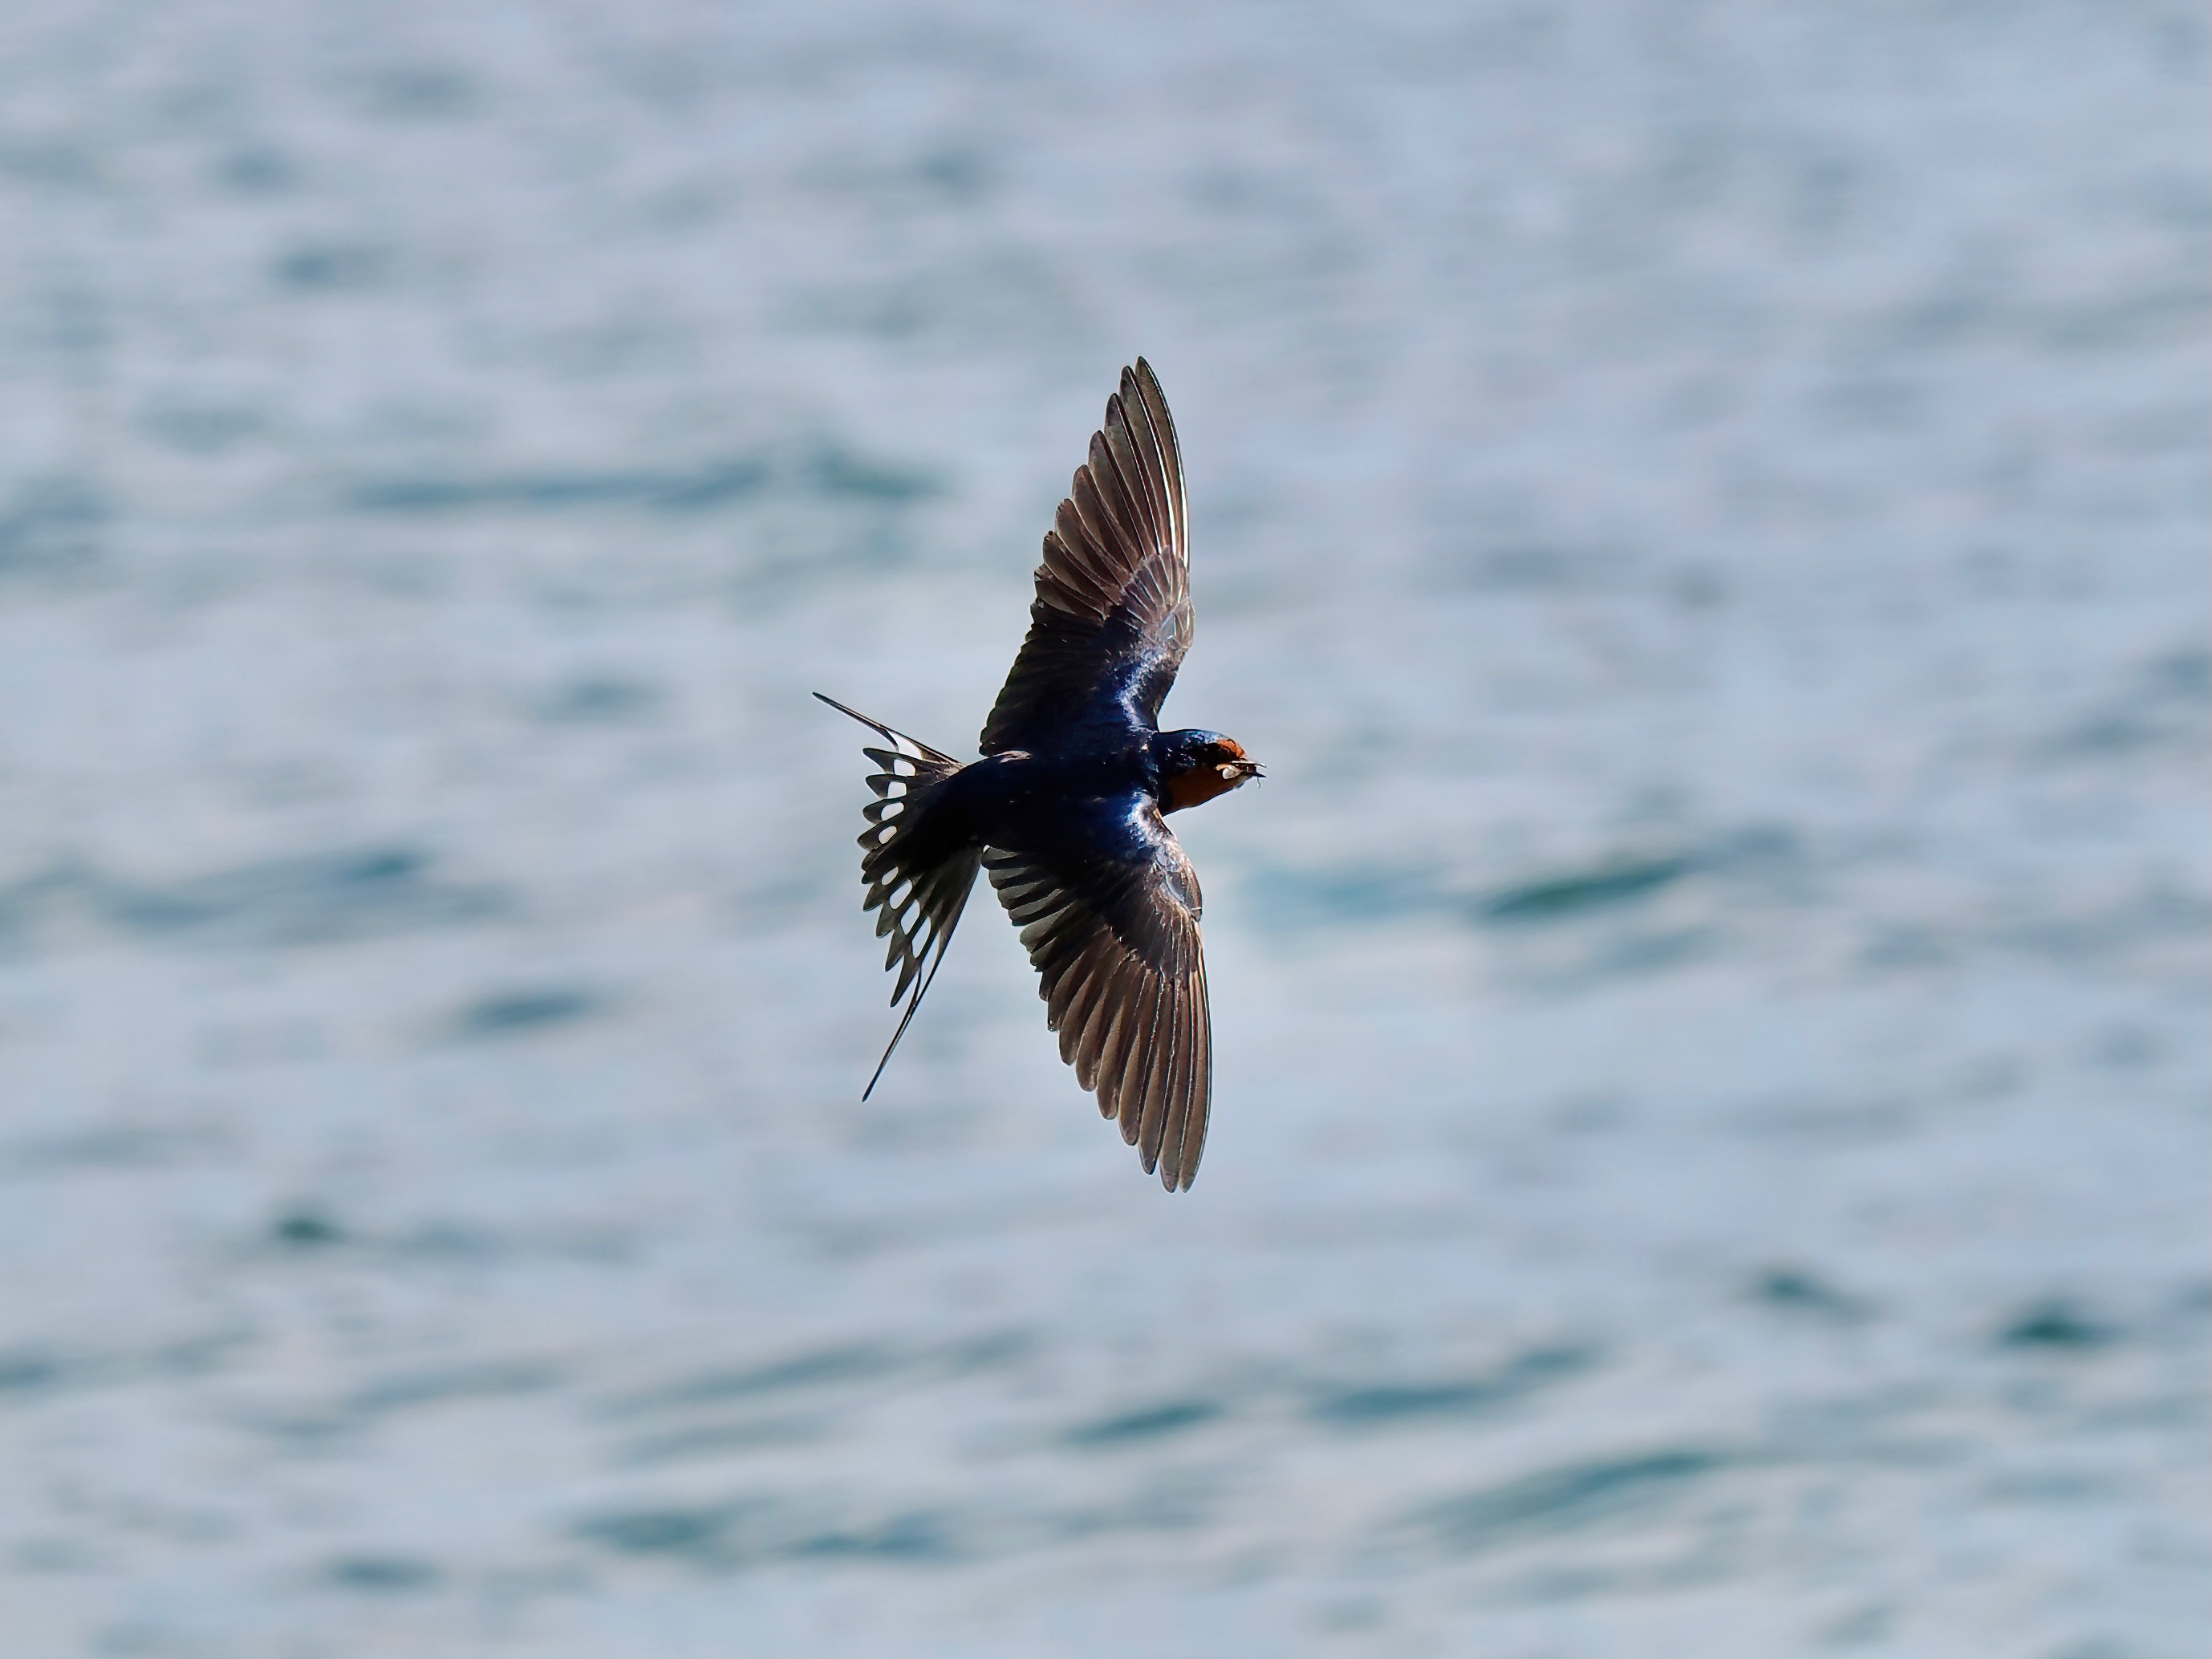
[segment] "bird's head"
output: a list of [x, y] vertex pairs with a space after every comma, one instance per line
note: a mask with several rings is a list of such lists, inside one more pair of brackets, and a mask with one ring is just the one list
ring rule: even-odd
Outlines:
[[1160, 763], [1162, 811], [1170, 812], [1198, 805], [1236, 788], [1254, 777], [1264, 775], [1260, 764], [1248, 757], [1240, 744], [1217, 732], [1202, 730], [1182, 730], [1160, 734], [1157, 743]]

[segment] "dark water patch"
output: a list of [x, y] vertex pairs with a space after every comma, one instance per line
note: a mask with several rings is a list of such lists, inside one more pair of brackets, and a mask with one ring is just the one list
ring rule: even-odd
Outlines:
[[830, 1431], [822, 1419], [780, 1416], [741, 1422], [714, 1425], [641, 1437], [624, 1446], [617, 1455], [618, 1462], [641, 1466], [705, 1460], [767, 1446], [788, 1445], [825, 1439]]
[[887, 1350], [869, 1345], [845, 1345], [821, 1348], [752, 1368], [709, 1372], [666, 1387], [632, 1395], [611, 1406], [610, 1413], [617, 1417], [745, 1399], [795, 1390], [811, 1390], [876, 1380], [898, 1370], [901, 1362]]
[[1866, 332], [1869, 358], [1878, 357], [1886, 350], [1912, 356], [1958, 346], [1998, 331], [2007, 321], [1990, 292], [1974, 283], [1945, 283], [1934, 291], [1899, 305], [1887, 316], [1875, 319]]
[[357, 1415], [374, 1415], [463, 1401], [538, 1393], [556, 1386], [564, 1378], [557, 1368], [540, 1361], [511, 1361], [421, 1371], [388, 1377], [355, 1392], [348, 1400], [348, 1407]]
[[574, 1535], [611, 1553], [633, 1558], [658, 1559], [724, 1573], [780, 1563], [933, 1565], [971, 1557], [969, 1528], [953, 1511], [914, 1508], [877, 1517], [841, 1517], [823, 1514], [817, 1506], [789, 1504], [769, 1498], [743, 1498], [713, 1504], [617, 1510], [587, 1517], [573, 1527]]
[[909, 171], [913, 179], [926, 189], [949, 200], [965, 205], [978, 202], [999, 183], [1001, 171], [996, 155], [974, 146], [963, 145], [938, 148], [918, 159]]
[[52, 188], [86, 190], [101, 185], [104, 174], [94, 150], [65, 138], [34, 136], [22, 133], [0, 133], [0, 173], [33, 185]]
[[1071, 1430], [1063, 1437], [1067, 1444], [1088, 1448], [1107, 1448], [1153, 1441], [1183, 1432], [1223, 1417], [1225, 1408], [1218, 1402], [1202, 1399], [1167, 1402], [1121, 1413]]
[[2127, 688], [2041, 744], [2042, 751], [2055, 759], [2120, 757], [2163, 745], [2198, 744], [2202, 738], [2203, 705], [2212, 699], [2212, 653], [2194, 647], [2180, 647], [2158, 655], [2136, 670]]
[[731, 1524], [739, 1512], [724, 1505], [697, 1509], [658, 1509], [616, 1513], [587, 1519], [574, 1528], [580, 1537], [618, 1553], [633, 1555], [663, 1555], [702, 1559], [716, 1554]]
[[836, 1522], [817, 1513], [805, 1516], [770, 1499], [745, 1499], [713, 1504], [619, 1510], [586, 1519], [574, 1528], [577, 1536], [620, 1555], [670, 1559], [722, 1572], [792, 1561], [927, 1565], [957, 1559], [964, 1553], [953, 1517], [941, 1510], [908, 1510], [878, 1519]]
[[1824, 1646], [1844, 1648], [1868, 1645], [1889, 1640], [1898, 1614], [1894, 1607], [1885, 1604], [1872, 1604], [1844, 1613], [1820, 1628], [1815, 1638]]
[[1389, 1605], [1380, 1597], [1370, 1595], [1334, 1596], [1314, 1610], [1310, 1616], [1313, 1628], [1325, 1634], [1372, 1633], [1384, 1629], [1390, 1622]]
[[2117, 1340], [2119, 1334], [2114, 1327], [2089, 1316], [2073, 1304], [2060, 1299], [2051, 1299], [2027, 1308], [2003, 1325], [1996, 1337], [2000, 1347], [2034, 1352], [2085, 1352], [2104, 1348]]
[[73, 575], [97, 561], [102, 550], [102, 533], [114, 514], [106, 490], [89, 478], [70, 474], [54, 474], [25, 480], [0, 507], [0, 578]]
[[1711, 610], [1729, 601], [1729, 586], [1723, 574], [1706, 567], [1692, 565], [1681, 567], [1668, 574], [1663, 591], [1673, 602], [1688, 611]]
[[1335, 1390], [1315, 1398], [1309, 1409], [1315, 1419], [1340, 1427], [1382, 1426], [1427, 1419], [1478, 1414], [1523, 1399], [1544, 1388], [1582, 1374], [1594, 1365], [1596, 1355], [1587, 1348], [1560, 1346], [1530, 1350], [1485, 1376], [1426, 1383], [1375, 1384]]
[[0, 1350], [0, 1400], [45, 1392], [66, 1384], [88, 1369], [78, 1363], [67, 1360], [48, 1350], [32, 1348]]
[[713, 463], [690, 473], [671, 475], [660, 480], [643, 501], [643, 505], [665, 513], [704, 512], [755, 495], [770, 482], [771, 468], [755, 459], [737, 458]]
[[316, 243], [295, 246], [278, 255], [270, 264], [270, 278], [279, 286], [305, 293], [343, 292], [368, 289], [378, 284], [386, 274], [390, 258], [385, 250], [370, 245], [354, 243]]
[[398, 1255], [422, 1261], [450, 1264], [485, 1262], [508, 1255], [509, 1244], [501, 1237], [479, 1226], [450, 1221], [433, 1221], [411, 1230], [392, 1241], [393, 1249]]
[[116, 341], [115, 307], [108, 293], [88, 283], [58, 283], [16, 309], [20, 320], [14, 330], [16, 337], [63, 356], [88, 361], [108, 349]]
[[1552, 1119], [1553, 1125], [1559, 1133], [1577, 1135], [1609, 1133], [1630, 1126], [1635, 1116], [1635, 1107], [1616, 1093], [1602, 1091], [1575, 1095], [1564, 1100]]
[[523, 1036], [570, 1024], [605, 1010], [606, 1000], [596, 993], [573, 988], [546, 988], [492, 994], [474, 1001], [454, 1018], [453, 1030], [459, 1038], [477, 1040]]
[[866, 165], [849, 159], [807, 167], [804, 177], [809, 188], [840, 200], [844, 209], [878, 218], [973, 208], [995, 190], [1001, 179], [1001, 158], [993, 149], [964, 143], [947, 143], [891, 165]]
[[855, 584], [910, 567], [915, 558], [915, 543], [888, 514], [848, 514], [842, 531], [827, 532], [823, 542], [798, 553], [750, 556], [732, 575], [727, 592], [749, 621], [757, 621], [816, 592], [851, 591]]
[[2101, 1030], [2089, 1046], [2088, 1057], [2094, 1065], [2120, 1071], [2135, 1071], [2154, 1066], [2165, 1057], [2167, 1048], [2160, 1033], [2148, 1028], [2122, 1021]]
[[389, 118], [404, 120], [447, 119], [467, 112], [476, 102], [475, 85], [465, 70], [447, 65], [414, 64], [387, 67], [368, 76], [363, 87], [365, 105], [373, 113]]
[[0, 1152], [0, 1168], [33, 1175], [71, 1170], [152, 1170], [220, 1155], [232, 1149], [231, 1137], [211, 1127], [118, 1123], [94, 1126], [65, 1134], [26, 1139]]
[[1465, 1552], [1493, 1547], [1522, 1537], [1573, 1530], [1624, 1514], [1651, 1510], [1677, 1500], [1702, 1480], [1742, 1461], [1735, 1455], [1693, 1447], [1662, 1450], [1632, 1457], [1569, 1465], [1534, 1474], [1495, 1487], [1424, 1507], [1407, 1521], [1447, 1547]]
[[1437, 872], [1429, 867], [1387, 868], [1369, 862], [1306, 869], [1281, 866], [1260, 866], [1246, 877], [1247, 910], [1262, 927], [1298, 930], [1382, 922], [1424, 914], [1449, 917], [1455, 913], [1458, 902], [1444, 890]]
[[1891, 376], [1860, 374], [1834, 382], [1814, 397], [1814, 406], [1837, 426], [1872, 430], [1910, 429], [1923, 424], [1929, 401], [1928, 388], [1916, 382]]
[[302, 1207], [286, 1212], [270, 1224], [269, 1236], [272, 1242], [286, 1249], [302, 1252], [319, 1251], [345, 1242], [346, 1236], [339, 1225], [319, 1211]]
[[1759, 1304], [1792, 1314], [1808, 1315], [1835, 1322], [1856, 1322], [1869, 1317], [1870, 1310], [1863, 1302], [1842, 1291], [1808, 1269], [1777, 1265], [1755, 1274], [1748, 1288], [1749, 1297]]
[[435, 1588], [443, 1575], [435, 1565], [418, 1558], [401, 1556], [363, 1555], [343, 1557], [329, 1563], [323, 1575], [331, 1584], [349, 1590], [374, 1594], [400, 1594], [419, 1592]]
[[2154, 878], [2130, 896], [2100, 908], [2064, 915], [2034, 915], [2000, 923], [1987, 935], [1994, 943], [2029, 954], [2078, 965], [2118, 951], [2185, 939], [2193, 944], [2212, 924], [2212, 899], [2201, 893], [2178, 890]]
[[574, 681], [558, 690], [538, 706], [538, 717], [550, 724], [613, 724], [636, 720], [651, 713], [665, 701], [661, 688], [639, 681], [611, 678], [588, 678]]
[[2184, 645], [2154, 658], [2146, 667], [2142, 678], [2147, 690], [2154, 695], [2199, 704], [2212, 703], [2212, 652], [2194, 645]]
[[835, 1528], [796, 1537], [776, 1553], [799, 1559], [852, 1559], [918, 1564], [953, 1560], [965, 1553], [956, 1546], [956, 1531], [949, 1517], [939, 1511], [910, 1511], [871, 1525], [857, 1528]]
[[1942, 1411], [1948, 1400], [1939, 1386], [1920, 1382], [1888, 1384], [1868, 1392], [1836, 1396], [1794, 1397], [1773, 1403], [1766, 1417], [1774, 1455], [1802, 1462], [1817, 1462], [1845, 1468], [1879, 1466], [1904, 1469], [1932, 1469], [1955, 1466], [1974, 1455], [1972, 1443], [1958, 1437], [1913, 1431], [1911, 1425], [1925, 1421], [1925, 1413]]
[[13, 952], [27, 949], [36, 922], [50, 898], [64, 892], [69, 884], [66, 878], [51, 872], [0, 886], [0, 951]]
[[1217, 1514], [1210, 1490], [1185, 1478], [1152, 1486], [1119, 1502], [1061, 1511], [1052, 1518], [1050, 1530], [1056, 1537], [1071, 1541], [1117, 1533], [1189, 1532], [1208, 1525]]
[[872, 1344], [841, 1344], [805, 1351], [762, 1364], [711, 1371], [614, 1399], [601, 1408], [603, 1415], [617, 1422], [639, 1422], [641, 1436], [621, 1454], [632, 1462], [670, 1461], [751, 1444], [781, 1443], [818, 1437], [825, 1431], [823, 1409], [850, 1404], [853, 1390], [894, 1384], [917, 1388], [947, 1380], [969, 1378], [1020, 1363], [1037, 1346], [1034, 1334], [1018, 1330], [987, 1332], [917, 1352], [902, 1353]]
[[1618, 860], [1583, 871], [1564, 872], [1511, 884], [1475, 902], [1478, 920], [1500, 925], [1536, 924], [1578, 916], [1596, 910], [1625, 906], [1651, 896], [1686, 877], [1696, 867], [1696, 861], [1686, 855]]
[[243, 1330], [221, 1330], [180, 1340], [144, 1351], [65, 1353], [36, 1344], [0, 1350], [0, 1404], [64, 1389], [88, 1389], [149, 1377], [166, 1379], [205, 1376], [252, 1340]]
[[1870, 926], [1859, 951], [1859, 961], [1870, 969], [1909, 970], [1946, 965], [1955, 958], [1952, 945], [1942, 933], [1923, 923], [1881, 921]]
[[65, 1536], [47, 1535], [19, 1535], [9, 1554], [11, 1565], [21, 1572], [36, 1575], [84, 1574], [99, 1571], [105, 1564], [103, 1553], [96, 1545]]
[[876, 503], [902, 503], [926, 498], [938, 492], [934, 480], [923, 472], [861, 456], [832, 445], [819, 451], [805, 467], [805, 475], [817, 492], [825, 497]]
[[308, 1456], [321, 1455], [335, 1446], [343, 1445], [368, 1425], [363, 1419], [338, 1409], [322, 1410], [299, 1408], [282, 1411], [258, 1410], [239, 1412], [234, 1419], [240, 1427], [261, 1437], [286, 1453]]
[[295, 181], [296, 170], [290, 158], [280, 149], [266, 145], [243, 145], [227, 153], [216, 162], [213, 174], [216, 182], [226, 188], [243, 193], [258, 194], [283, 190]]
[[1049, 258], [980, 245], [938, 260], [906, 263], [895, 275], [815, 285], [780, 307], [781, 325], [801, 331], [854, 333], [904, 343], [933, 341], [957, 350], [994, 341], [1008, 345], [1019, 342], [1048, 352], [1079, 335], [1087, 318], [1084, 301], [1062, 265]]
[[2202, 738], [2202, 713], [2183, 699], [2138, 692], [2087, 712], [2036, 746], [2043, 756], [2057, 761], [2117, 759], [2167, 746], [2194, 745]]
[[2200, 336], [2206, 312], [2212, 309], [2212, 290], [2200, 282], [2191, 281], [2148, 288], [2118, 299], [2093, 301], [2050, 308], [2038, 320], [2036, 331], [2043, 343], [2061, 350], [2111, 350], [2162, 344], [2179, 345]]
[[1531, 541], [1493, 544], [1446, 562], [1442, 574], [1452, 586], [1491, 592], [1543, 592], [1586, 588], [1619, 578], [1629, 562], [1617, 552], [1555, 543]]
[[2087, 1503], [2098, 1503], [2114, 1498], [2124, 1490], [2120, 1483], [2111, 1478], [2075, 1469], [2048, 1468], [2005, 1471], [1992, 1476], [1983, 1483], [1980, 1489], [1984, 1497], [1997, 1503], [2069, 1507]]
[[307, 945], [476, 922], [509, 911], [507, 896], [488, 885], [450, 883], [434, 877], [430, 854], [410, 847], [385, 847], [289, 856], [254, 863], [163, 886], [139, 885], [82, 875], [76, 883], [106, 921], [127, 931], [161, 940], [204, 945]]
[[2162, 723], [2144, 710], [2130, 708], [2108, 708], [2087, 714], [2042, 746], [2045, 752], [2056, 759], [2074, 757], [2123, 756], [2154, 746], [2171, 734]]
[[372, 513], [425, 514], [486, 509], [531, 512], [556, 512], [604, 507], [628, 507], [675, 513], [702, 510], [752, 495], [769, 482], [769, 469], [761, 461], [740, 459], [716, 462], [687, 471], [544, 472], [472, 479], [444, 476], [392, 479], [363, 484], [352, 492], [351, 505]]
[[220, 454], [261, 430], [264, 423], [259, 413], [248, 409], [212, 404], [163, 404], [140, 416], [140, 425], [149, 434], [179, 453], [198, 456]]
[[988, 1331], [951, 1343], [942, 1352], [942, 1362], [946, 1370], [955, 1376], [971, 1375], [1019, 1364], [1046, 1346], [1034, 1331], [1018, 1328]]
[[[1806, 861], [1799, 834], [1785, 824], [1754, 824], [1721, 833], [1693, 848], [1662, 854], [1616, 855], [1581, 869], [1532, 877], [1475, 897], [1469, 908], [1472, 919], [1480, 924], [1510, 927], [1535, 927], [1632, 908], [1693, 875], [1719, 876], [1759, 887], [1785, 897], [1802, 896]], [[1671, 961], [1703, 947], [1703, 935], [1668, 934], [1658, 945], [1664, 960]]]
[[172, 1342], [154, 1350], [141, 1361], [126, 1364], [122, 1369], [168, 1377], [202, 1376], [218, 1370], [228, 1358], [253, 1343], [253, 1334], [244, 1329], [223, 1329]]
[[599, 508], [617, 508], [674, 514], [705, 512], [750, 500], [771, 489], [844, 505], [904, 506], [939, 493], [937, 481], [921, 471], [827, 444], [798, 457], [738, 456], [711, 459], [689, 468], [530, 472], [480, 477], [433, 475], [369, 481], [356, 487], [349, 500], [356, 509], [375, 514], [431, 514], [476, 511], [550, 513]]
[[1609, 940], [1588, 959], [1582, 972], [1592, 975], [1633, 975], [1650, 973], [1682, 965], [1712, 954], [1721, 942], [1718, 931], [1703, 927], [1629, 932]]
[[1851, 1146], [1869, 1144], [1911, 1132], [1916, 1121], [1914, 1113], [1905, 1103], [1893, 1102], [1859, 1103], [1784, 1099], [1759, 1102], [1727, 1113], [1720, 1121], [1729, 1131], [1752, 1138]]
[[823, 914], [824, 905], [842, 905], [846, 888], [842, 872], [834, 878], [817, 872], [805, 874], [781, 874], [753, 884], [732, 896], [729, 907], [741, 929], [755, 936], [794, 926], [809, 926]]
[[[2205, 1417], [2202, 1394], [2191, 1377], [2178, 1388], [2153, 1395], [2141, 1396], [2090, 1409], [2073, 1419], [2082, 1430], [2093, 1433], [2172, 1433], [2185, 1437], [2194, 1444]], [[2028, 1399], [2024, 1391], [2012, 1390], [2009, 1398], [2015, 1403]]]

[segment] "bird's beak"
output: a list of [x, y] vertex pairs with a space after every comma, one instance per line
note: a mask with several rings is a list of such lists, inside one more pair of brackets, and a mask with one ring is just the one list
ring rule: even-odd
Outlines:
[[1250, 779], [1265, 775], [1261, 763], [1249, 757], [1241, 757], [1220, 763], [1218, 769], [1224, 781], [1233, 787]]

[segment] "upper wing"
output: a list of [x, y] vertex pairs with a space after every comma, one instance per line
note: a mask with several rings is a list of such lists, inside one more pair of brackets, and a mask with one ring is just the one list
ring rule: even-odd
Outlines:
[[1139, 358], [1133, 370], [1126, 368], [1103, 420], [1044, 541], [1030, 631], [981, 736], [984, 754], [1039, 746], [1073, 726], [1103, 725], [1118, 732], [1155, 729], [1158, 712], [1192, 638], [1187, 508], [1179, 448], [1164, 398], [1148, 363]]
[[1074, 1066], [1082, 1087], [1095, 1091], [1103, 1115], [1119, 1120], [1125, 1141], [1139, 1146], [1146, 1171], [1157, 1170], [1169, 1190], [1187, 1189], [1194, 1179], [1207, 1127], [1212, 1073], [1210, 1014], [1199, 926], [1203, 899], [1191, 864], [1149, 801], [1132, 807], [1127, 855], [1102, 859], [1091, 853], [1055, 857], [986, 850], [983, 864], [1039, 972], [1049, 1028], [1059, 1033], [1061, 1058]]

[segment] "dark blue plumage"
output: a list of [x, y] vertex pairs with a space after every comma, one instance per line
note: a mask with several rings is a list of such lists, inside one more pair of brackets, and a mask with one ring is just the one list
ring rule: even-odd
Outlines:
[[1163, 818], [1240, 786], [1261, 770], [1235, 742], [1207, 730], [1158, 731], [1158, 714], [1192, 637], [1187, 509], [1180, 453], [1165, 402], [1148, 364], [1128, 369], [1046, 538], [1028, 635], [981, 733], [982, 759], [966, 764], [824, 696], [892, 745], [863, 750], [878, 764], [863, 836], [862, 878], [905, 1010], [876, 1079], [918, 1008], [981, 868], [1022, 933], [1064, 1058], [1170, 1190], [1187, 1188], [1195, 1176], [1210, 1110], [1211, 1031], [1199, 927], [1203, 902], [1195, 872]]

